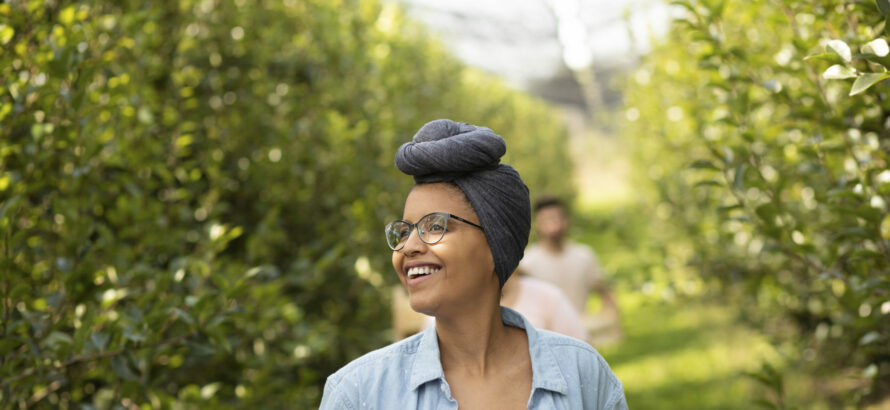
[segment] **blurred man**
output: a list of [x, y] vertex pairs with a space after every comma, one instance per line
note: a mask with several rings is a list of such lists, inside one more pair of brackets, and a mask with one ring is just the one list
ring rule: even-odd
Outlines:
[[[574, 308], [584, 316], [588, 331], [593, 339], [597, 339], [597, 333], [602, 333], [601, 327], [617, 325], [618, 307], [616, 301], [606, 285], [595, 253], [590, 247], [572, 241], [566, 238], [569, 222], [568, 210], [561, 200], [551, 197], [540, 197], [534, 205], [535, 227], [539, 240], [527, 249], [518, 269], [528, 276], [550, 282], [562, 290]], [[586, 304], [588, 296], [591, 291], [597, 292], [602, 300], [605, 315], [586, 315]]]

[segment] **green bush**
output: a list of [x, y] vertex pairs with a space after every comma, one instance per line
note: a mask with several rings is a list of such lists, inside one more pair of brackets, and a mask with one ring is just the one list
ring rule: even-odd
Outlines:
[[218, 407], [307, 408], [318, 404], [325, 376], [355, 357], [389, 341], [388, 285], [396, 283], [381, 233], [383, 223], [398, 216], [410, 180], [393, 167], [394, 151], [426, 121], [443, 117], [489, 126], [508, 139], [509, 157], [533, 189], [571, 195], [565, 127], [548, 107], [458, 63], [394, 7], [369, 0], [254, 2], [242, 0], [184, 0], [176, 2], [31, 0], [0, 3], [0, 324], [0, 407]]
[[[824, 400], [834, 408], [843, 403], [864, 403], [890, 396], [890, 221], [887, 205], [890, 192], [890, 128], [887, 84], [876, 82], [887, 77], [887, 17], [890, 7], [887, 1], [760, 1], [704, 0], [672, 2], [684, 14], [675, 20], [667, 37], [626, 81], [625, 132], [634, 139], [641, 181], [651, 187], [657, 201], [652, 210], [662, 250], [676, 287], [681, 290], [686, 282], [701, 281], [739, 307], [740, 316], [766, 331], [791, 364], [810, 370], [821, 386], [805, 399]], [[781, 390], [781, 383], [770, 383], [774, 390]]]

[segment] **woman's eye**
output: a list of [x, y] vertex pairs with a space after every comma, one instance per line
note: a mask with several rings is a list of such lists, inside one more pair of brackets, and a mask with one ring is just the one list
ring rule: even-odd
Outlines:
[[445, 230], [445, 226], [442, 224], [437, 223], [433, 223], [432, 225], [431, 223], [427, 230], [433, 232], [440, 232]]

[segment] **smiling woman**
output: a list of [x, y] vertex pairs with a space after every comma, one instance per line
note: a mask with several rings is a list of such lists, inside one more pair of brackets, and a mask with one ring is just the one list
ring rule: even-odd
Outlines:
[[410, 409], [439, 408], [543, 408], [626, 409], [622, 386], [601, 356], [591, 346], [572, 338], [533, 328], [521, 314], [499, 305], [501, 289], [521, 259], [530, 229], [530, 206], [528, 189], [515, 169], [499, 162], [507, 147], [503, 139], [489, 129], [445, 120], [426, 123], [409, 143], [402, 145], [395, 158], [398, 169], [414, 177], [416, 184], [407, 197], [402, 219], [386, 225], [386, 241], [393, 251], [392, 262], [399, 279], [408, 291], [412, 309], [436, 317], [436, 325], [418, 334], [358, 358], [327, 378], [321, 409], [398, 407]]
[[[497, 306], [499, 280], [495, 272], [493, 258], [483, 231], [469, 224], [452, 223], [438, 242], [429, 246], [423, 239], [423, 235], [408, 235], [403, 248], [393, 253], [393, 265], [400, 279], [408, 290], [411, 307], [416, 311], [444, 320], [444, 317], [461, 317], [466, 315], [466, 310], [477, 308], [481, 304]], [[407, 199], [404, 214], [406, 219], [416, 218], [431, 210], [437, 209], [452, 213], [461, 213], [473, 219], [478, 218], [459, 189], [449, 183], [419, 184], [412, 190]], [[434, 272], [426, 275], [416, 274]]]

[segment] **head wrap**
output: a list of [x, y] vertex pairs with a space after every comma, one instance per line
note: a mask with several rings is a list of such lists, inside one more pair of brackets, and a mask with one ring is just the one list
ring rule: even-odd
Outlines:
[[518, 265], [528, 241], [531, 223], [529, 190], [516, 170], [507, 164], [500, 164], [500, 158], [506, 151], [506, 144], [503, 138], [487, 128], [441, 119], [426, 123], [415, 135], [412, 142], [405, 143], [397, 151], [395, 161], [397, 168], [406, 174], [413, 176], [417, 184], [441, 182], [452, 182], [464, 193], [481, 222], [493, 257], [496, 272], [502, 286]]

